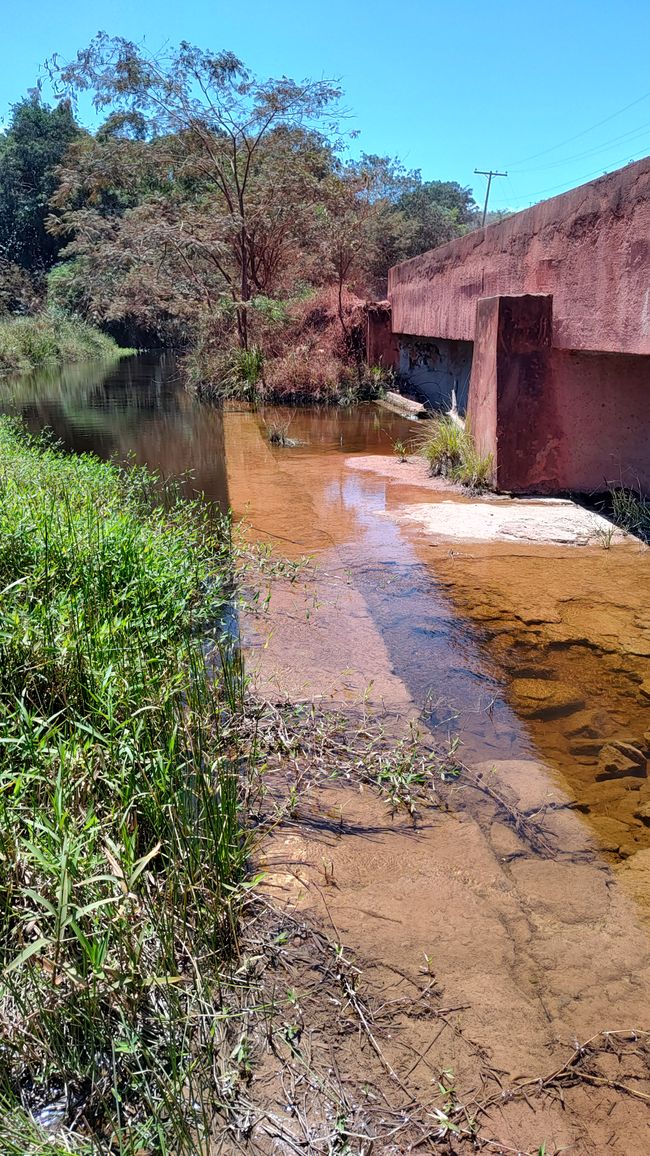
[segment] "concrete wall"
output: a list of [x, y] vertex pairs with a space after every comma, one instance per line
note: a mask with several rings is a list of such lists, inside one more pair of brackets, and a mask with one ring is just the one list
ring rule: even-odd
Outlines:
[[450, 341], [441, 339], [435, 341], [408, 337], [401, 337], [399, 347], [399, 374], [411, 387], [419, 392], [433, 408], [450, 410], [454, 400], [459, 414], [464, 415], [467, 408], [473, 346], [471, 342]]
[[468, 413], [469, 425], [479, 452], [493, 455], [493, 480], [499, 489], [519, 493], [595, 492], [605, 490], [611, 482], [650, 492], [650, 358], [637, 355], [555, 350], [551, 344], [553, 298], [549, 295], [526, 295], [483, 299], [477, 303], [475, 343]]
[[625, 354], [587, 353], [552, 350], [549, 380], [551, 400], [549, 412], [554, 415], [555, 429], [548, 428], [548, 437], [556, 443], [556, 477], [559, 484], [584, 492], [604, 490], [610, 482], [650, 493], [650, 358]]
[[390, 304], [386, 301], [379, 302], [369, 302], [366, 307], [367, 315], [366, 349], [366, 360], [368, 365], [397, 368], [399, 360], [399, 350], [397, 340], [392, 330]]
[[392, 305], [392, 332], [422, 337], [475, 340], [476, 303], [480, 298], [518, 294], [553, 294], [553, 346], [560, 349], [589, 350], [650, 355], [650, 157], [604, 177], [392, 268], [389, 274], [389, 298]]

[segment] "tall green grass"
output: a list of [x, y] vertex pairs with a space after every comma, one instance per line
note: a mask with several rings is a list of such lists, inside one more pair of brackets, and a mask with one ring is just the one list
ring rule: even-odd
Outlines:
[[419, 452], [427, 459], [432, 474], [447, 477], [475, 491], [481, 491], [490, 487], [492, 476], [492, 455], [479, 455], [468, 428], [461, 425], [450, 416], [445, 415], [426, 422], [420, 432], [418, 443]]
[[234, 948], [237, 904], [247, 852], [240, 821], [242, 761], [237, 735], [244, 694], [242, 668], [220, 625], [228, 597], [228, 525], [213, 520], [204, 507], [161, 494], [154, 478], [139, 469], [126, 474], [89, 456], [72, 457], [28, 436], [8, 419], [0, 419], [0, 1020], [0, 1152], [206, 1153], [223, 1093], [218, 1083], [220, 1023], [224, 1018], [225, 965]]
[[113, 339], [79, 319], [70, 317], [55, 310], [51, 310], [27, 317], [0, 317], [0, 375], [29, 372], [49, 365], [103, 358], [115, 358], [129, 351], [121, 350]]

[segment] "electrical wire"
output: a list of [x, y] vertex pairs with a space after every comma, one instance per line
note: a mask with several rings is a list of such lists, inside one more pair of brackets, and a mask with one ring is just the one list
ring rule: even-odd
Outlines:
[[568, 144], [584, 136], [612, 120], [650, 97], [650, 91], [649, 91], [622, 108], [616, 111], [608, 116], [576, 134], [541, 151], [505, 167], [514, 169], [521, 165], [526, 164], [530, 161], [534, 160]]
[[562, 182], [558, 185], [547, 187], [532, 194], [528, 194], [526, 198], [529, 204], [533, 204], [537, 198], [542, 198], [544, 194], [560, 190], [568, 191], [593, 177], [597, 176], [606, 175], [614, 169], [633, 163], [644, 158], [645, 151], [638, 157], [632, 157], [622, 158], [616, 161], [606, 170], [599, 168], [578, 178], [573, 178], [567, 182]]
[[559, 167], [601, 152], [608, 148], [625, 140], [632, 139], [647, 133], [650, 128], [650, 121], [643, 125], [629, 131], [578, 154], [529, 169], [520, 170], [516, 169], [510, 170], [519, 175], [535, 172], [544, 172], [550, 169]]

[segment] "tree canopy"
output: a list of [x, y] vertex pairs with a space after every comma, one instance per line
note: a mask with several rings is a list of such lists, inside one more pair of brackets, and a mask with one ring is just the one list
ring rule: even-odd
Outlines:
[[[452, 181], [428, 181], [390, 157], [363, 154], [354, 159], [339, 86], [335, 82], [255, 77], [231, 51], [210, 52], [184, 42], [155, 56], [128, 40], [101, 34], [67, 63], [54, 56], [48, 66], [58, 104], [50, 108], [35, 90], [14, 107], [8, 131], [0, 140], [0, 309], [28, 310], [36, 283], [48, 270], [48, 300], [97, 324], [124, 324], [169, 342], [255, 345], [292, 303], [319, 289], [335, 288], [341, 328], [348, 332], [344, 302], [350, 295], [383, 296], [389, 267], [476, 227], [480, 216], [470, 190]], [[92, 133], [79, 127], [74, 114], [81, 93], [89, 96], [101, 122]]]
[[33, 272], [43, 271], [53, 263], [59, 252], [60, 240], [46, 230], [45, 223], [49, 213], [49, 202], [58, 184], [56, 170], [72, 141], [79, 137], [81, 131], [75, 120], [70, 102], [65, 100], [53, 108], [42, 102], [37, 91], [14, 105], [8, 129], [0, 138], [0, 259]]

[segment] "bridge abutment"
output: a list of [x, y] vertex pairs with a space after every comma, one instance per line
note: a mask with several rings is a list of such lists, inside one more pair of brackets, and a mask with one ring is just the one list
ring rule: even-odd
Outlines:
[[570, 351], [553, 348], [553, 296], [530, 294], [478, 299], [476, 308], [475, 341], [467, 419], [479, 453], [492, 456], [494, 483], [499, 490], [520, 493], [592, 492], [605, 490], [611, 484], [647, 491], [650, 487], [647, 438], [650, 397], [650, 357], [597, 351]]
[[450, 380], [459, 381], [452, 349], [474, 347], [467, 412], [478, 449], [493, 456], [494, 481], [499, 489], [519, 492], [604, 491], [611, 483], [650, 493], [650, 157], [395, 266], [388, 272], [393, 334], [401, 346], [408, 381], [422, 375], [431, 402], [449, 408]]

